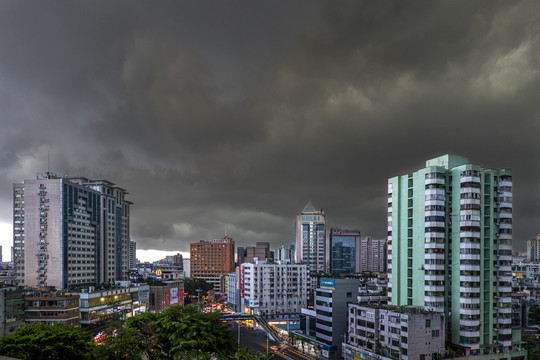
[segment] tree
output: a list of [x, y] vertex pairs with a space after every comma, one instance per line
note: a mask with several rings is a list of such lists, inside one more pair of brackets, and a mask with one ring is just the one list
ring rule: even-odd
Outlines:
[[526, 346], [528, 353], [528, 359], [531, 360], [540, 360], [540, 340], [537, 336], [531, 336], [526, 339]]
[[142, 349], [137, 334], [137, 330], [131, 327], [124, 327], [120, 321], [116, 321], [111, 323], [108, 329], [105, 333], [105, 339], [100, 346], [95, 346], [93, 353], [94, 360], [114, 360], [118, 359], [133, 360], [142, 360]]
[[158, 336], [155, 323], [157, 319], [158, 315], [150, 313], [143, 313], [129, 319], [126, 323], [126, 327], [136, 331], [135, 336], [139, 343], [140, 348], [146, 359], [151, 360], [155, 360], [155, 349], [157, 348]]
[[201, 296], [205, 296], [208, 294], [208, 290], [212, 290], [213, 288], [213, 284], [209, 283], [202, 279], [196, 278], [186, 278], [184, 281], [184, 291], [188, 293], [190, 295], [198, 295], [197, 291], [195, 290], [199, 289], [202, 290], [201, 295]]
[[178, 305], [167, 308], [158, 318], [155, 324], [159, 338], [158, 346], [161, 353], [168, 359], [232, 359], [236, 353], [237, 345], [234, 338], [220, 319], [218, 313], [202, 313], [192, 306], [184, 307]]
[[26, 360], [44, 360], [55, 359], [62, 360], [87, 359], [91, 356], [93, 347], [92, 336], [87, 332], [79, 328], [73, 328], [63, 325], [30, 324], [18, 329], [13, 333], [0, 339], [0, 354], [6, 356]]

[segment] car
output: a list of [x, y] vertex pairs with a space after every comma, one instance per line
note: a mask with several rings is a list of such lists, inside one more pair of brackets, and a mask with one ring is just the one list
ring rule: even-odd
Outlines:
[[278, 346], [274, 346], [276, 345], [270, 347], [270, 349], [274, 351], [277, 351], [278, 350]]

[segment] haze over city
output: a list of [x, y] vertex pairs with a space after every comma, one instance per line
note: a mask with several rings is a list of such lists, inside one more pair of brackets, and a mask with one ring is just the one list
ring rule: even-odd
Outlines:
[[0, 2], [0, 147], [0, 244], [7, 259], [12, 243], [12, 184], [49, 169], [58, 173], [108, 180], [127, 190], [131, 201], [131, 234], [141, 260], [155, 260], [169, 253], [188, 252], [190, 242], [231, 236], [238, 246], [264, 241], [275, 247], [294, 243], [294, 219], [309, 200], [326, 211], [328, 226], [360, 229], [365, 235], [381, 240], [387, 233], [387, 179], [423, 168], [426, 160], [447, 153], [457, 154], [487, 168], [512, 168], [514, 185], [513, 246], [515, 251], [525, 251], [525, 241], [540, 233], [540, 149], [538, 138], [540, 131], [540, 24], [537, 20], [540, 4], [534, 1], [374, 2], [361, 1], [329, 2], [315, 1], [287, 2], [183, 2]]

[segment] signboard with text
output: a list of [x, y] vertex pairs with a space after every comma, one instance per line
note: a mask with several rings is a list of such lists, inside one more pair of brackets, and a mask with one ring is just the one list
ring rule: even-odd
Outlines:
[[335, 289], [335, 279], [321, 278], [320, 279], [320, 288], [331, 289]]

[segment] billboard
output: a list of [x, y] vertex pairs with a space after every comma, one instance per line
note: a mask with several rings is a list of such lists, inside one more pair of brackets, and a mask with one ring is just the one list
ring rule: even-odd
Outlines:
[[179, 299], [178, 292], [178, 288], [171, 288], [170, 291], [170, 305], [178, 304]]
[[239, 279], [240, 297], [243, 298], [244, 298], [244, 268], [243, 263], [240, 267], [239, 274]]
[[331, 289], [335, 289], [335, 279], [321, 278], [320, 279], [320, 288]]

